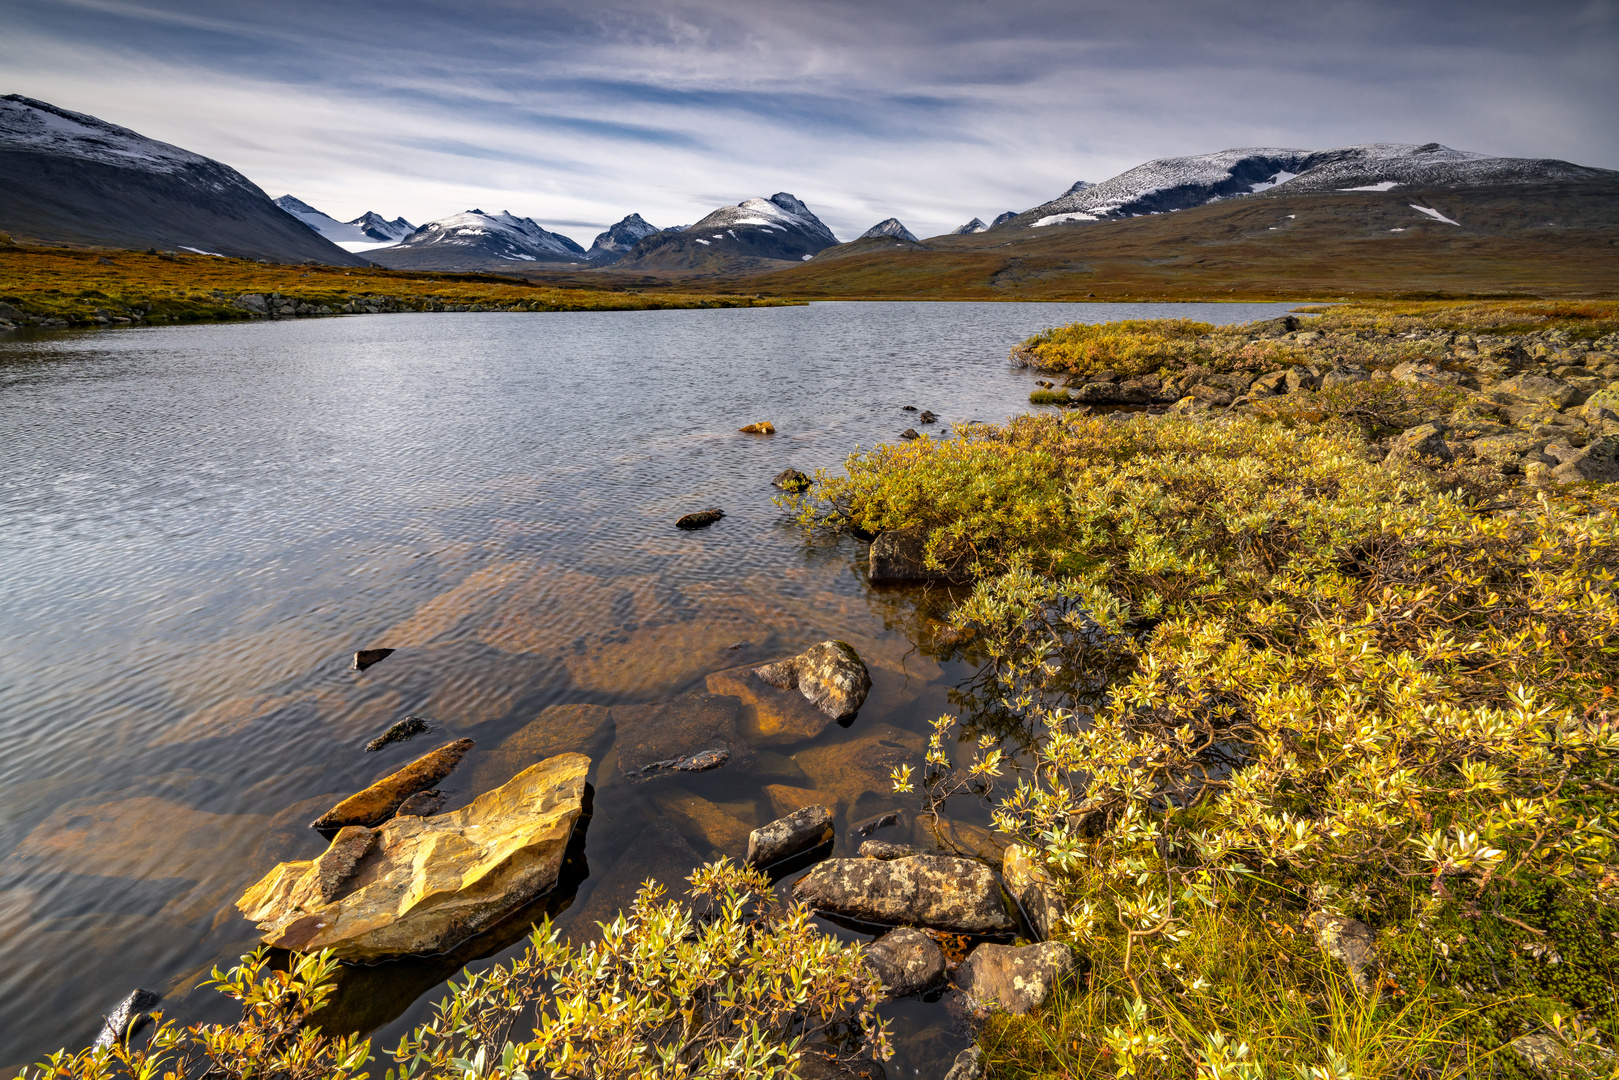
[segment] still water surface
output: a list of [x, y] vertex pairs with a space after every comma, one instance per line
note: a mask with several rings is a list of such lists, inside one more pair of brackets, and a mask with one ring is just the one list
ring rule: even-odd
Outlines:
[[[853, 643], [871, 667], [875, 686], [858, 720], [807, 745], [762, 751], [755, 767], [630, 786], [598, 747], [584, 880], [558, 919], [576, 937], [626, 903], [648, 873], [672, 882], [714, 851], [716, 838], [668, 808], [712, 805], [745, 831], [774, 817], [764, 784], [820, 789], [846, 824], [896, 803], [854, 765], [876, 745], [913, 746], [971, 669], [916, 647], [926, 620], [915, 593], [870, 589], [856, 541], [805, 537], [771, 501], [770, 478], [783, 468], [837, 467], [852, 448], [892, 440], [928, 408], [948, 424], [1025, 412], [1033, 376], [1008, 368], [1009, 347], [1057, 322], [1186, 316], [1228, 323], [1280, 314], [1288, 305], [820, 304], [798, 308], [566, 314], [426, 314], [57, 334], [0, 342], [0, 852], [0, 1067], [93, 1039], [102, 1015], [136, 985], [163, 992], [171, 1016], [227, 1016], [198, 979], [255, 943], [232, 901], [278, 860], [313, 857], [324, 846], [306, 823], [341, 797], [453, 737], [479, 745], [447, 783], [455, 807], [502, 781], [496, 748], [550, 705], [573, 702], [626, 705], [702, 689], [707, 672], [786, 656], [833, 635]], [[343, 1015], [391, 1047], [463, 962], [516, 949], [509, 934], [439, 961], [408, 961], [355, 974]], [[905, 1025], [890, 1076], [939, 1075], [960, 1045], [942, 1006], [910, 1001], [887, 1009]], [[409, 712], [438, 722], [433, 734], [368, 755], [363, 743]], [[716, 505], [727, 517], [700, 533], [674, 530], [677, 516]], [[364, 673], [349, 669], [353, 650], [377, 645], [399, 650]], [[775, 437], [740, 436], [737, 427], [766, 418]]]

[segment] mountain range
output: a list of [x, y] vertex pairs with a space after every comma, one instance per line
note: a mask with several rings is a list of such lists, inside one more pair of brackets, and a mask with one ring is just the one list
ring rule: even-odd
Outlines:
[[660, 230], [633, 212], [598, 235], [589, 249], [527, 217], [473, 209], [419, 226], [371, 212], [343, 223], [288, 194], [275, 201], [227, 165], [86, 115], [13, 94], [0, 100], [0, 229], [25, 239], [84, 245], [173, 248], [286, 262], [307, 261], [433, 271], [489, 271], [535, 276], [610, 274], [645, 277], [747, 281], [749, 274], [800, 282], [824, 282], [882, 265], [1002, 266], [989, 273], [997, 289], [1028, 279], [1030, 259], [1051, 262], [1041, 273], [1054, 284], [1089, 272], [1068, 253], [1096, 245], [1063, 238], [1169, 213], [1178, 221], [1169, 234], [1206, 243], [1236, 231], [1271, 245], [1305, 233], [1297, 206], [1321, 208], [1310, 226], [1318, 244], [1329, 224], [1339, 237], [1426, 235], [1435, 226], [1459, 237], [1505, 236], [1554, 228], [1581, 230], [1564, 236], [1611, 246], [1610, 231], [1619, 227], [1619, 173], [1550, 159], [1509, 158], [1457, 151], [1441, 145], [1376, 143], [1330, 149], [1244, 148], [1150, 161], [1099, 183], [1077, 181], [1055, 198], [1022, 212], [1007, 211], [922, 241], [893, 216], [843, 244], [801, 199], [785, 191], [718, 208], [692, 225]]
[[0, 98], [0, 231], [45, 241], [114, 247], [177, 249], [282, 262], [315, 261], [331, 265], [364, 266], [366, 260], [341, 249], [276, 206], [265, 193], [234, 169], [208, 158], [93, 117], [14, 94]]
[[390, 221], [370, 210], [349, 222], [340, 222], [289, 194], [273, 200], [275, 204], [329, 240], [350, 251], [361, 251], [397, 243], [417, 229], [402, 216]]

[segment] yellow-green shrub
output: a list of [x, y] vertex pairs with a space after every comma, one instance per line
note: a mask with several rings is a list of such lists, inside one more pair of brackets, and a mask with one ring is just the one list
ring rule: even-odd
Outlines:
[[1047, 370], [1077, 375], [1093, 374], [1106, 370], [1132, 375], [1154, 371], [1167, 364], [1178, 366], [1197, 354], [1196, 339], [1214, 330], [1210, 324], [1183, 320], [1129, 320], [1099, 324], [1076, 323], [1048, 330], [1025, 341], [1014, 353], [1014, 358], [1025, 364]]

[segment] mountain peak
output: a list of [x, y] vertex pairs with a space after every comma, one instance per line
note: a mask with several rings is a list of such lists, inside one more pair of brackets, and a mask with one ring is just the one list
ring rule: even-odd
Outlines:
[[891, 217], [873, 226], [861, 235], [861, 239], [876, 237], [892, 237], [912, 242], [918, 242], [916, 237], [896, 218]]
[[648, 223], [637, 213], [631, 213], [605, 231], [597, 235], [587, 254], [587, 259], [599, 265], [607, 265], [624, 257], [641, 239], [660, 231]]
[[980, 218], [974, 217], [972, 220], [952, 231], [950, 235], [962, 235], [979, 233], [988, 231], [989, 227]]
[[462, 270], [509, 269], [518, 264], [548, 262], [576, 263], [585, 261], [586, 251], [571, 238], [546, 230], [531, 218], [516, 216], [505, 210], [493, 215], [476, 208], [422, 225], [397, 244], [373, 256], [386, 265], [399, 269]]

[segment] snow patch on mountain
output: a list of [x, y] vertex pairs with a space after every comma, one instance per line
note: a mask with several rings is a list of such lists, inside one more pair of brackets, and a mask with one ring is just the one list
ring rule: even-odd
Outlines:
[[1443, 223], [1459, 226], [1461, 223], [1447, 217], [1438, 211], [1434, 209], [1413, 204], [1408, 204], [1413, 209], [1433, 219]]
[[0, 97], [0, 148], [75, 157], [123, 167], [133, 167], [152, 172], [174, 173], [198, 167], [218, 166], [212, 159], [141, 135], [136, 132], [89, 115], [58, 108], [45, 102], [14, 94]]
[[896, 218], [890, 217], [872, 227], [862, 234], [860, 239], [879, 237], [892, 237], [912, 242], [918, 242], [916, 237]]
[[350, 222], [341, 222], [289, 194], [274, 200], [276, 205], [322, 236], [350, 252], [363, 252], [393, 245], [414, 231], [415, 227], [401, 217], [391, 222], [374, 212], [369, 211]]
[[1455, 187], [1592, 179], [1612, 172], [1549, 159], [1505, 158], [1455, 150], [1434, 142], [1421, 145], [1374, 143], [1326, 150], [1283, 148], [1236, 148], [1213, 153], [1151, 161], [1095, 185], [1078, 182], [1060, 197], [1017, 216], [1010, 224], [1032, 227], [1120, 218], [1183, 209], [1229, 198], [1279, 191], [1301, 194], [1348, 190], [1387, 190], [1394, 186]]
[[393, 248], [396, 252], [417, 251], [428, 248], [466, 248], [496, 258], [516, 262], [551, 261], [583, 261], [586, 250], [569, 238], [546, 230], [530, 218], [514, 216], [505, 210], [495, 215], [474, 209], [428, 223], [418, 228]]

